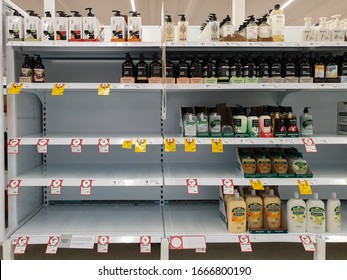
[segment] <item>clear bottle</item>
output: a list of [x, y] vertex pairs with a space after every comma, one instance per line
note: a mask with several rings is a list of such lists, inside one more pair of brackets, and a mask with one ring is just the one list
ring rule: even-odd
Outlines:
[[209, 117], [209, 131], [212, 133], [221, 133], [221, 116], [216, 109], [217, 108], [213, 108], [210, 110]]
[[339, 15], [334, 15], [331, 17], [335, 19], [333, 22], [331, 30], [331, 41], [342, 42], [343, 42], [345, 38], [345, 31], [341, 25], [341, 23], [339, 19], [342, 16], [338, 14]]
[[314, 193], [313, 195], [314, 195], [313, 199], [309, 199], [306, 203], [306, 207], [307, 227], [307, 232], [314, 233], [324, 233], [325, 231], [326, 222], [325, 217], [325, 208], [323, 200], [319, 200], [318, 193]]
[[332, 192], [330, 200], [329, 198], [327, 204], [327, 212], [326, 210], [327, 217], [327, 232], [332, 233], [336, 233], [341, 232], [341, 223], [342, 219], [341, 214], [341, 202], [337, 197], [336, 192]]
[[165, 41], [168, 42], [174, 42], [175, 40], [175, 24], [172, 20], [171, 16], [170, 15], [166, 15], [166, 18], [164, 28]]
[[267, 21], [267, 17], [268, 16], [264, 15], [261, 21], [261, 23], [258, 28], [258, 40], [261, 41], [272, 41], [271, 32], [271, 27], [269, 23]]
[[311, 23], [312, 18], [310, 17], [306, 17], [304, 18], [305, 22], [305, 25], [303, 29], [301, 31], [301, 41], [306, 42], [314, 42], [315, 40], [315, 32], [312, 26], [312, 21]]
[[211, 15], [209, 24], [210, 36], [209, 41], [215, 42], [213, 41], [219, 41], [219, 23], [216, 17], [216, 14], [212, 13], [211, 12], [210, 17]]
[[178, 28], [178, 41], [181, 42], [186, 42], [188, 38], [188, 35], [189, 23], [186, 19], [184, 14], [177, 15], [181, 17], [180, 22], [179, 20], [177, 24]]
[[258, 41], [258, 26], [255, 22], [255, 19], [253, 14], [249, 19], [249, 23], [246, 28], [246, 37], [248, 41], [254, 42]]
[[150, 77], [162, 78], [162, 65], [159, 61], [158, 54], [156, 53], [155, 52], [153, 56], [153, 60], [150, 64], [149, 69]]
[[135, 71], [135, 67], [133, 63], [132, 59], [129, 53], [126, 53], [126, 57], [125, 61], [122, 65], [122, 77], [131, 77], [131, 78], [135, 77], [134, 73]]
[[141, 52], [139, 59], [139, 61], [136, 66], [136, 82], [139, 83], [148, 83], [148, 65], [145, 61], [145, 58], [143, 54]]
[[221, 28], [221, 33], [222, 41], [232, 41], [234, 38], [234, 26], [232, 24], [231, 19], [229, 15], [227, 15], [227, 16], [224, 21], [225, 21], [222, 27]]
[[328, 19], [325, 17], [320, 17], [320, 22], [318, 27], [316, 30], [315, 35], [316, 41], [326, 41], [324, 42], [330, 41], [330, 37], [331, 33], [326, 21]]
[[276, 4], [273, 11], [272, 11], [270, 16], [271, 18], [271, 28], [272, 38], [274, 42], [284, 42], [285, 38], [284, 34], [285, 30], [285, 15], [283, 10], [281, 9], [279, 4]]
[[294, 197], [288, 200], [287, 205], [288, 232], [292, 232], [297, 233], [302, 233], [306, 232], [306, 204], [303, 199], [299, 199], [299, 193], [295, 191], [294, 196]]

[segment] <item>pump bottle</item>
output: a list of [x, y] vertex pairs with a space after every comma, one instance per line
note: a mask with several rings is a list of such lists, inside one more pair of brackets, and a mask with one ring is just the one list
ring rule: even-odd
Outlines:
[[299, 194], [300, 193], [296, 192], [294, 194], [294, 198], [289, 199], [287, 206], [288, 232], [300, 233], [304, 233], [306, 230], [306, 203], [301, 199], [299, 199]]
[[314, 195], [313, 199], [309, 199], [306, 203], [306, 207], [307, 227], [307, 231], [311, 233], [324, 233], [325, 231], [325, 227], [326, 223], [325, 218], [325, 209], [324, 202], [318, 198], [318, 193], [314, 193], [313, 195]]
[[20, 14], [17, 10], [14, 10], [14, 12], [12, 16], [8, 16], [7, 19], [7, 37], [9, 41], [23, 41], [24, 37], [23, 36], [23, 19]]
[[42, 20], [42, 41], [54, 41], [54, 21], [53, 21], [51, 13], [48, 11], [45, 12], [45, 16]]
[[175, 38], [175, 24], [176, 23], [172, 22], [172, 19], [170, 15], [166, 15], [166, 18], [164, 28], [165, 41], [168, 42], [174, 42]]
[[328, 199], [327, 206], [327, 231], [330, 233], [336, 233], [341, 232], [341, 219], [342, 221], [341, 214], [341, 202], [338, 198], [337, 200], [336, 192], [333, 192], [330, 199]]
[[36, 55], [36, 58], [34, 68], [34, 83], [44, 83], [45, 81], [45, 68], [42, 62], [40, 55]]
[[72, 11], [70, 12], [74, 15], [73, 16], [68, 18], [68, 23], [69, 29], [68, 27], [69, 33], [69, 41], [81, 41], [82, 37], [83, 27], [82, 28], [83, 22], [82, 17], [80, 13], [77, 11]]
[[232, 41], [234, 38], [234, 26], [232, 24], [231, 19], [229, 15], [225, 18], [223, 26], [221, 28], [221, 35], [222, 41]]
[[305, 22], [305, 25], [303, 29], [301, 31], [301, 41], [306, 42], [311, 42], [315, 41], [315, 33], [313, 27], [312, 29], [312, 24], [311, 22], [312, 18], [310, 17], [306, 17], [304, 18]]
[[129, 17], [128, 18], [128, 41], [134, 41], [141, 42], [142, 40], [142, 21], [141, 17], [138, 16], [141, 14], [136, 11], [131, 11], [129, 12], [133, 15]]
[[99, 21], [97, 20], [95, 16], [92, 12], [92, 8], [87, 8], [84, 10], [88, 10], [88, 13], [86, 17], [83, 17], [83, 39], [85, 40], [98, 41], [98, 40], [100, 25]]
[[114, 16], [110, 18], [111, 24], [111, 33], [112, 31], [111, 37], [111, 41], [114, 42], [124, 42], [126, 39], [126, 24], [125, 19], [121, 14], [119, 10], [112, 10], [112, 11], [114, 14]]
[[122, 65], [122, 77], [124, 77], [133, 78], [134, 77], [135, 67], [133, 63], [132, 59], [129, 53], [126, 53], [126, 59], [124, 63]]
[[55, 18], [55, 28], [54, 26], [55, 34], [55, 40], [58, 41], [64, 41], [68, 40], [67, 36], [68, 30], [68, 19], [66, 16], [65, 12], [61, 11], [57, 11], [57, 12], [59, 16]]
[[339, 19], [342, 16], [340, 15], [333, 15], [332, 18], [336, 18], [335, 19], [332, 25], [331, 32], [331, 41], [334, 41], [343, 42], [344, 40], [345, 31], [344, 30], [342, 26], [341, 28], [341, 23]]
[[273, 11], [272, 11], [270, 16], [271, 18], [271, 23], [272, 37], [274, 42], [282, 42], [284, 41], [285, 21], [285, 15], [283, 10], [281, 9], [279, 4], [276, 4]]
[[330, 41], [330, 30], [328, 27], [326, 22], [327, 18], [325, 17], [321, 17], [320, 19], [320, 23], [315, 33], [316, 41]]
[[145, 58], [143, 54], [140, 54], [140, 59], [136, 66], [136, 82], [139, 83], [148, 83], [148, 65], [145, 61]]
[[267, 17], [268, 16], [264, 15], [261, 21], [261, 23], [258, 28], [258, 40], [261, 41], [272, 41], [271, 32], [271, 27], [268, 23], [267, 21]]
[[158, 78], [162, 77], [162, 66], [160, 62], [159, 63], [158, 54], [156, 53], [154, 53], [153, 57], [153, 61], [151, 62], [149, 67], [150, 71], [150, 77], [153, 78]]
[[308, 109], [311, 107], [305, 107], [303, 113], [300, 117], [300, 132], [301, 136], [312, 136], [313, 134], [313, 119], [311, 114], [310, 114]]
[[253, 14], [249, 19], [249, 23], [246, 28], [246, 37], [248, 41], [254, 42], [258, 41], [258, 26], [255, 22], [255, 19]]
[[177, 24], [178, 28], [178, 41], [181, 42], [186, 42], [188, 37], [188, 33], [189, 23], [186, 19], [184, 14], [177, 15], [181, 17], [180, 22], [179, 20]]

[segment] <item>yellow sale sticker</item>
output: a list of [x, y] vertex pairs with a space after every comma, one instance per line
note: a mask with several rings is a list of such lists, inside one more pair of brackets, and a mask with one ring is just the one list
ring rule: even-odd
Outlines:
[[8, 88], [7, 94], [19, 94], [21, 90], [23, 87], [23, 83], [12, 83], [12, 84], [9, 89]]
[[146, 139], [140, 139], [142, 138], [138, 139], [137, 138], [135, 145], [135, 152], [138, 153], [145, 153], [146, 151]]
[[66, 84], [59, 83], [58, 84], [54, 84], [52, 91], [52, 95], [55, 96], [60, 96], [64, 95], [65, 85]]
[[122, 146], [123, 149], [132, 149], [132, 143], [133, 145], [132, 140], [124, 140]]
[[176, 152], [176, 139], [174, 138], [165, 138], [164, 142], [165, 146], [165, 152]]
[[251, 185], [254, 190], [265, 190], [263, 184], [261, 180], [257, 179], [258, 180], [251, 179], [250, 182]]
[[104, 84], [100, 84], [99, 87], [98, 91], [98, 95], [105, 96], [109, 96], [110, 94], [111, 84], [110, 84], [102, 83]]
[[312, 190], [310, 184], [307, 180], [297, 180], [300, 191], [300, 194], [304, 195], [307, 194], [312, 194]]
[[211, 139], [212, 147], [212, 153], [223, 153], [224, 149], [223, 151], [223, 143], [222, 139], [221, 139], [215, 138], [217, 139]]
[[196, 152], [196, 142], [195, 138], [185, 138], [184, 141], [185, 148], [185, 152]]

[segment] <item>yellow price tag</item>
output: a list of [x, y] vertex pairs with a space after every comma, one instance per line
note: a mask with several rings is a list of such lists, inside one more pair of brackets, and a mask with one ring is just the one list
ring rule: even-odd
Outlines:
[[109, 84], [103, 83], [105, 84], [100, 84], [99, 87], [98, 91], [98, 95], [103, 96], [109, 96], [110, 94], [111, 84]]
[[65, 84], [57, 83], [59, 84], [54, 84], [52, 91], [52, 95], [55, 96], [60, 96], [64, 95]]
[[251, 185], [254, 190], [265, 190], [263, 185], [261, 181], [262, 180], [257, 180], [251, 179], [250, 182]]
[[196, 152], [196, 142], [195, 138], [185, 138], [184, 141], [185, 148], [185, 152]]
[[7, 94], [16, 94], [16, 95], [20, 93], [21, 90], [24, 85], [23, 83], [12, 83], [12, 84], [9, 89], [8, 88]]
[[312, 190], [310, 184], [307, 180], [297, 180], [298, 185], [300, 190], [300, 194], [304, 195], [308, 194], [306, 195], [312, 194]]
[[212, 153], [223, 153], [224, 149], [223, 151], [223, 143], [222, 139], [214, 138], [216, 139], [211, 139], [212, 147]]
[[176, 152], [176, 139], [174, 138], [165, 138], [164, 142], [165, 146], [165, 152]]
[[122, 146], [123, 149], [132, 149], [132, 144], [133, 144], [132, 140], [124, 140]]
[[146, 139], [139, 138], [141, 139], [137, 139], [135, 145], [135, 152], [138, 153], [145, 153], [146, 151]]

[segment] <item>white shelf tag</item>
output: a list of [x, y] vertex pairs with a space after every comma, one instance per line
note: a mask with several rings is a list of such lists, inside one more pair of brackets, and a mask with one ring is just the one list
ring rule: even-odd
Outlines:
[[197, 179], [186, 179], [186, 184], [188, 192], [188, 194], [197, 194], [199, 193], [198, 188], [198, 183]]
[[98, 236], [97, 251], [99, 253], [108, 253], [109, 236]]
[[7, 192], [8, 196], [18, 196], [19, 194], [19, 189], [21, 182], [21, 180], [11, 180], [8, 185], [7, 188]]
[[30, 237], [26, 236], [21, 236], [23, 237], [18, 237], [15, 247], [14, 252], [14, 254], [24, 254], [26, 250], [27, 245], [29, 241]]
[[38, 153], [42, 153], [44, 154], [48, 153], [48, 149], [49, 139], [39, 139], [36, 145], [37, 147], [37, 149]]
[[305, 250], [305, 251], [310, 252], [315, 252], [316, 250], [314, 245], [310, 237], [311, 236], [301, 235], [299, 237]]
[[87, 196], [91, 195], [92, 184], [92, 180], [81, 180], [80, 191], [80, 195], [83, 196]]
[[173, 250], [192, 249], [206, 249], [206, 243], [205, 236], [171, 236], [170, 239], [170, 249]]
[[195, 252], [198, 253], [206, 253], [206, 251], [207, 253], [206, 248], [199, 248], [195, 249]]
[[82, 145], [83, 139], [72, 139], [71, 142], [70, 146], [71, 148], [71, 152], [74, 153], [82, 153]]
[[61, 195], [62, 186], [63, 184], [63, 180], [59, 179], [53, 179], [50, 185], [50, 194], [53, 195]]
[[60, 237], [58, 236], [50, 236], [47, 245], [46, 249], [45, 254], [56, 254], [57, 252], [60, 239]]
[[316, 146], [312, 138], [303, 138], [302, 140], [305, 146], [305, 149], [307, 153], [316, 153], [317, 151]]
[[234, 194], [234, 184], [232, 179], [222, 179], [223, 193], [225, 195], [230, 194]]
[[110, 139], [108, 138], [103, 138], [98, 140], [98, 147], [99, 153], [109, 153], [110, 151]]
[[151, 236], [141, 236], [140, 239], [140, 253], [151, 253]]
[[252, 245], [251, 247], [250, 237], [247, 235], [240, 235], [238, 236], [240, 244], [241, 252], [252, 252]]
[[17, 154], [19, 153], [19, 149], [20, 139], [10, 139], [8, 143], [7, 152], [9, 154]]
[[326, 138], [319, 138], [318, 140], [319, 144], [329, 144], [329, 140]]

